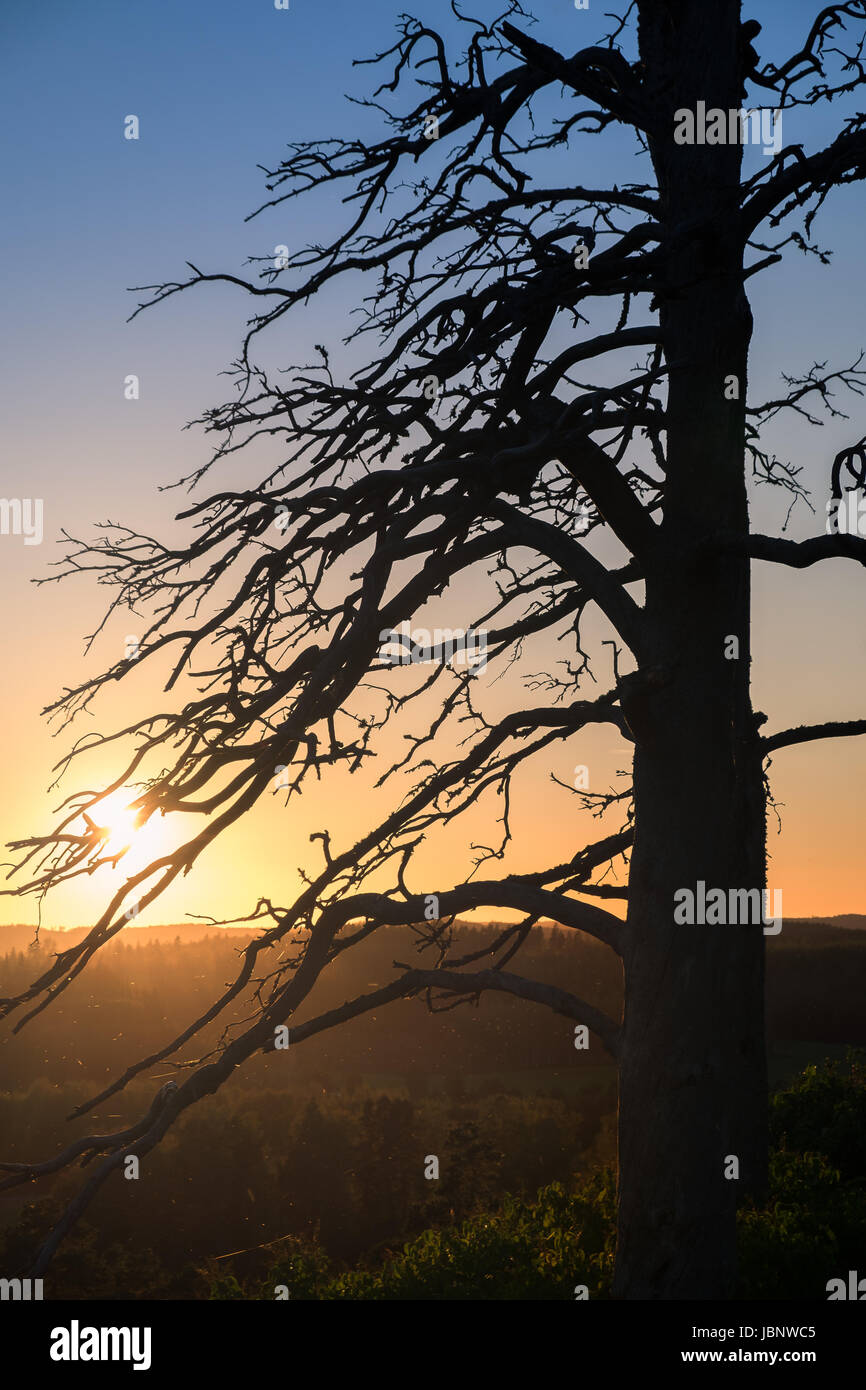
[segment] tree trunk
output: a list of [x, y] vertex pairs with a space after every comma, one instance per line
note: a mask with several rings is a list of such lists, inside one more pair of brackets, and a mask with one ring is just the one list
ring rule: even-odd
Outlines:
[[736, 1275], [736, 1203], [745, 1189], [761, 1190], [766, 1178], [767, 1088], [764, 1023], [764, 934], [762, 924], [675, 924], [675, 894], [680, 890], [765, 888], [765, 805], [761, 762], [749, 693], [749, 561], [718, 546], [719, 536], [746, 537], [748, 526], [744, 460], [744, 416], [751, 317], [742, 280], [743, 247], [738, 228], [741, 147], [675, 145], [674, 112], [702, 101], [725, 110], [742, 106], [737, 0], [670, 0], [640, 6], [640, 43], [647, 70], [658, 75], [661, 122], [650, 143], [663, 201], [661, 328], [670, 377], [665, 504], [660, 560], [648, 571], [646, 605], [655, 682], [634, 716], [636, 835], [631, 864], [619, 1120], [619, 1218], [615, 1297], [634, 1299], [712, 1299], [732, 1296]]

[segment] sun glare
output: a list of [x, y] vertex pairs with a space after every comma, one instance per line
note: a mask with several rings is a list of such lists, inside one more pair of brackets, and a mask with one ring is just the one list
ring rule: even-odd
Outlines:
[[110, 852], [118, 852], [131, 846], [138, 829], [135, 822], [136, 813], [125, 804], [110, 806], [110, 798], [95, 808], [95, 822], [103, 832], [106, 845]]
[[164, 840], [163, 817], [155, 816], [142, 827], [137, 824], [138, 811], [132, 806], [136, 793], [131, 789], [120, 789], [92, 807], [86, 816], [89, 827], [101, 838], [100, 857], [122, 856], [121, 864], [128, 871], [132, 868], [138, 869], [159, 855]]

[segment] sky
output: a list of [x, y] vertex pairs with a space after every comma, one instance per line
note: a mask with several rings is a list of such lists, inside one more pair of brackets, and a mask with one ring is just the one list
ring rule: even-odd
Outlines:
[[[138, 4], [5, 0], [0, 21], [3, 198], [1, 272], [5, 327], [0, 375], [0, 496], [44, 498], [44, 541], [27, 547], [20, 536], [0, 536], [0, 606], [4, 638], [4, 717], [0, 724], [0, 839], [5, 842], [47, 828], [60, 794], [47, 792], [53, 763], [69, 746], [70, 734], [54, 736], [39, 713], [59, 692], [114, 661], [128, 629], [115, 622], [86, 656], [83, 640], [101, 621], [106, 595], [86, 579], [36, 586], [63, 554], [61, 532], [88, 536], [107, 518], [165, 537], [183, 534], [171, 519], [182, 496], [158, 490], [205, 461], [209, 443], [182, 426], [225, 396], [224, 370], [236, 354], [248, 309], [242, 293], [222, 286], [195, 289], [127, 323], [138, 298], [128, 288], [180, 277], [188, 258], [204, 269], [243, 273], [245, 259], [321, 236], [341, 213], [329, 200], [293, 203], [245, 224], [265, 196], [261, 165], [275, 165], [288, 142], [346, 133], [381, 134], [377, 116], [344, 100], [369, 93], [373, 70], [351, 63], [391, 44], [402, 3], [293, 0], [285, 11], [264, 0], [149, 0]], [[834, 561], [801, 572], [755, 566], [754, 702], [770, 716], [766, 729], [864, 715], [864, 579], [854, 564]], [[849, 739], [783, 750], [773, 759], [772, 784], [782, 831], [771, 816], [769, 887], [782, 887], [788, 917], [865, 911], [858, 795], [866, 768], [866, 740]], [[751, 399], [779, 395], [781, 371], [804, 372], [815, 359], [845, 366], [864, 347], [862, 262], [863, 188], [855, 185], [834, 194], [815, 232], [834, 251], [830, 269], [798, 255], [749, 286], [755, 320]], [[308, 835], [328, 825], [339, 844], [362, 831], [371, 803], [368, 789], [352, 781], [289, 804], [269, 797], [149, 913], [151, 923], [204, 913], [222, 918], [248, 911], [261, 893], [283, 902], [301, 886], [297, 869], [319, 863]], [[527, 782], [505, 871], [537, 868], [554, 847], [566, 857], [598, 829], [566, 793], [555, 803], [550, 775], [570, 783], [573, 763], [590, 766], [594, 790], [611, 784], [624, 762], [616, 734], [602, 728], [544, 761]], [[837, 449], [865, 435], [863, 401], [850, 397], [839, 403], [852, 417], [810, 432], [793, 416], [771, 435], [774, 447], [800, 464], [815, 493], [816, 513], [798, 507], [786, 534], [822, 534], [830, 464]], [[568, 52], [596, 39], [604, 25], [601, 0], [578, 12], [570, 0], [543, 0], [536, 35]], [[798, 48], [816, 6], [776, 0], [747, 9], [765, 24], [758, 48], [781, 58]], [[312, 342], [339, 343], [354, 305], [335, 290], [296, 322], [290, 360], [309, 360]], [[48, 925], [86, 924], [105, 903], [105, 885], [90, 880], [56, 893], [42, 908]], [[418, 888], [461, 881], [468, 833], [457, 829], [429, 852]], [[112, 693], [76, 732], [126, 723], [155, 692], [146, 684]], [[809, 112], [788, 117], [784, 140], [813, 149], [831, 139], [837, 115]], [[766, 488], [751, 499], [754, 529], [778, 533], [786, 519], [786, 497]], [[608, 175], [609, 148], [584, 140], [578, 152], [580, 182]], [[35, 921], [35, 900], [0, 897], [0, 921]], [[443, 1], [415, 5], [412, 12], [455, 30]], [[123, 139], [124, 119], [139, 116], [140, 139]], [[140, 379], [140, 399], [124, 400], [124, 378]], [[109, 777], [107, 760], [91, 775]]]

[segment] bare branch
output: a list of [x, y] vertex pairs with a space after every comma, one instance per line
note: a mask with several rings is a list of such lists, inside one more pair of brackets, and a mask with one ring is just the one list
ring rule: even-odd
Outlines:
[[753, 558], [801, 569], [823, 560], [845, 558], [866, 565], [866, 538], [846, 533], [840, 533], [808, 538], [801, 542], [755, 534], [749, 537], [747, 547], [749, 555]]
[[866, 733], [866, 720], [829, 722], [816, 725], [806, 725], [790, 729], [762, 738], [761, 745], [764, 752], [768, 754], [780, 748], [827, 738], [850, 737]]

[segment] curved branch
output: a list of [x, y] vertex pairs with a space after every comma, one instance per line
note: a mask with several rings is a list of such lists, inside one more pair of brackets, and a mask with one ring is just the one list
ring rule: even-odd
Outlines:
[[[554, 49], [522, 33], [508, 21], [499, 25], [502, 34], [536, 70], [543, 72], [551, 79], [559, 81], [579, 95], [587, 96], [619, 119], [639, 128], [649, 129], [649, 118], [639, 98], [639, 88], [629, 63], [616, 48], [588, 47], [566, 59]], [[600, 81], [599, 74], [609, 79]]]
[[583, 546], [558, 528], [535, 517], [527, 516], [505, 502], [498, 501], [490, 507], [490, 513], [505, 522], [503, 529], [517, 540], [547, 556], [560, 566], [565, 574], [576, 580], [594, 600], [639, 660], [644, 655], [645, 641], [643, 611], [612, 573]]
[[866, 178], [866, 131], [857, 129], [843, 132], [830, 146], [810, 156], [803, 155], [801, 148], [794, 151], [794, 162], [777, 168], [773, 174], [743, 206], [742, 225], [747, 235], [751, 235], [764, 218], [770, 217], [774, 226], [789, 212], [807, 202], [811, 197], [825, 195], [833, 186]]
[[440, 989], [452, 994], [475, 995], [487, 990], [509, 993], [525, 1000], [545, 1005], [556, 1013], [584, 1024], [599, 1037], [608, 1053], [615, 1059], [619, 1056], [620, 1028], [605, 1014], [569, 992], [557, 987], [494, 969], [468, 973], [457, 971], [408, 969], [400, 979], [371, 993], [359, 997], [314, 1019], [290, 1029], [290, 1042], [298, 1042], [396, 999], [427, 989]]
[[798, 726], [761, 739], [761, 746], [765, 755], [770, 753], [776, 749], [827, 738], [855, 736], [866, 733], [866, 719], [860, 720], [827, 722], [822, 724]]
[[761, 535], [753, 535], [748, 538], [747, 545], [748, 554], [753, 558], [786, 565], [800, 570], [824, 559], [843, 558], [852, 559], [866, 566], [866, 538], [845, 533], [839, 533], [809, 538], [799, 542]]

